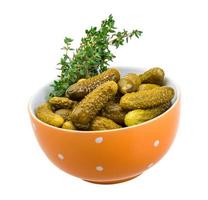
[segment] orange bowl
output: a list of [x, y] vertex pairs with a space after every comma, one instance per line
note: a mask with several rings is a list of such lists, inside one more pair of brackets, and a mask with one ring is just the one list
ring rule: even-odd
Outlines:
[[[72, 175], [91, 182], [105, 184], [122, 182], [136, 177], [159, 161], [167, 151], [171, 145], [174, 139], [178, 125], [180, 109], [180, 96], [178, 88], [170, 79], [166, 78], [166, 84], [174, 88], [175, 90], [175, 96], [172, 102], [172, 106], [163, 114], [153, 119], [138, 125], [119, 129], [100, 131], [81, 131], [65, 130], [51, 126], [39, 120], [35, 115], [35, 108], [40, 104], [45, 102], [50, 89], [49, 84], [39, 90], [32, 98], [29, 104], [29, 112], [34, 132], [41, 147], [49, 159], [59, 168]], [[141, 72], [137, 69], [131, 68], [119, 68], [122, 74], [125, 74], [129, 72]]]

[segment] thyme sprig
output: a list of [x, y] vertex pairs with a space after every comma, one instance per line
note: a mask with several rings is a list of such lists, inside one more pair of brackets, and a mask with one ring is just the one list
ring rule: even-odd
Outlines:
[[[117, 48], [127, 42], [134, 37], [140, 38], [142, 31], [136, 30], [129, 32], [126, 30], [116, 32], [115, 21], [111, 14], [106, 20], [102, 21], [100, 28], [92, 27], [85, 31], [86, 36], [81, 39], [80, 47], [74, 50], [71, 46], [73, 40], [69, 37], [65, 37], [64, 42], [64, 48], [63, 46], [64, 53], [58, 64], [60, 67], [57, 69], [61, 70], [61, 74], [57, 76], [60, 78], [54, 81], [52, 85], [52, 90], [49, 96], [63, 96], [67, 88], [81, 78], [87, 78], [98, 74], [106, 70], [109, 63], [111, 61], [115, 58], [115, 55], [111, 52], [110, 47], [113, 46]], [[69, 56], [69, 53], [73, 53], [73, 56]]]

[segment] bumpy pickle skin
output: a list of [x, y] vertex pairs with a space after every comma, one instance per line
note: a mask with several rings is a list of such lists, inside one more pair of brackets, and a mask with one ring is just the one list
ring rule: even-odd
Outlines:
[[71, 116], [72, 110], [70, 109], [58, 109], [60, 110], [56, 110], [55, 113], [56, 114], [57, 114], [64, 118], [65, 121], [67, 121], [71, 120]]
[[81, 78], [83, 79], [80, 79], [76, 82], [79, 83], [86, 80], [87, 79]]
[[64, 122], [64, 124], [62, 126], [63, 129], [76, 130], [76, 128], [71, 121], [68, 121]]
[[174, 89], [170, 87], [162, 86], [164, 87], [160, 87], [149, 90], [145, 90], [131, 93], [128, 93], [123, 96], [120, 101], [120, 104], [123, 109], [131, 110], [138, 109], [145, 109], [150, 108], [164, 104], [170, 102], [174, 96]]
[[156, 84], [146, 83], [148, 84], [141, 84], [138, 89], [138, 91], [146, 90], [150, 90], [161, 86]]
[[118, 70], [113, 68], [111, 69], [109, 69], [104, 72], [100, 74], [84, 80], [78, 82], [70, 86], [66, 91], [65, 96], [71, 99], [76, 100], [80, 100], [83, 98], [93, 90], [104, 83], [111, 80], [118, 82], [120, 78], [120, 74]]
[[53, 97], [49, 99], [49, 103], [56, 109], [63, 108], [72, 108], [72, 107], [74, 103], [75, 102], [65, 97]]
[[71, 119], [73, 123], [78, 129], [82, 129], [85, 130], [89, 128], [90, 124], [90, 123], [98, 113], [108, 102], [108, 101], [113, 100], [118, 89], [116, 82], [112, 81], [108, 81], [99, 86], [94, 90], [88, 94], [85, 98], [80, 101], [77, 106], [73, 109], [71, 117]]
[[120, 79], [118, 83], [119, 89], [119, 91], [123, 94], [129, 93], [137, 91], [139, 86], [141, 83], [141, 81], [138, 75], [136, 74], [130, 73], [125, 76], [125, 77]]
[[145, 72], [144, 73], [139, 75], [140, 79], [141, 79], [141, 83], [151, 83], [160, 85], [164, 85], [163, 84], [165, 74], [163, 70], [164, 69], [162, 69], [158, 67], [154, 67], [156, 68], [151, 68], [151, 69]]
[[106, 106], [102, 109], [101, 114], [103, 116], [107, 118], [112, 120], [118, 124], [122, 125], [124, 124], [124, 120], [126, 113], [127, 112], [123, 110], [123, 109], [119, 104], [112, 101], [110, 102], [108, 102]]
[[44, 122], [50, 125], [58, 127], [61, 127], [64, 122], [64, 118], [59, 115], [52, 112], [52, 109], [50, 104], [48, 103], [43, 103], [45, 104], [41, 104], [36, 110], [36, 115], [38, 118], [39, 119]]
[[164, 112], [170, 107], [170, 103], [167, 103], [150, 109], [139, 109], [128, 112], [125, 117], [125, 125], [127, 126], [131, 126], [139, 124], [154, 118], [158, 116]]
[[117, 124], [112, 120], [105, 117], [97, 116], [92, 122], [90, 128], [90, 130], [96, 131], [103, 130], [109, 130], [114, 129], [121, 128], [121, 126]]

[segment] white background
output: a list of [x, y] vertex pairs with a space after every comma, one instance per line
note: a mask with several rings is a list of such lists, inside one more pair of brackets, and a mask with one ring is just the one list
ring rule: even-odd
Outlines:
[[[207, 24], [208, 14], [206, 0], [177, 0], [171, 1], [163, 0], [152, 1], [146, 0], [142, 1], [136, 0], [120, 1], [110, 0], [100, 1], [92, 0], [80, 1], [60, 0], [56, 1], [42, 0], [31, 1], [27, 0], [0, 0], [0, 106], [0, 120], [1, 124], [0, 137], [0, 200], [15, 199], [48, 199], [52, 200], [59, 199], [137, 199], [156, 199], [160, 200], [191, 199], [208, 199], [208, 133], [207, 129], [208, 119], [207, 99], [208, 67], [208, 31]], [[142, 39], [132, 41], [124, 47], [119, 48], [116, 52], [117, 57], [111, 65], [115, 66], [119, 65], [149, 68], [155, 66], [162, 66], [167, 74], [180, 85], [182, 93], [182, 108], [180, 125], [176, 139], [168, 154], [157, 164], [139, 177], [131, 181], [115, 185], [97, 185], [88, 183], [64, 173], [53, 165], [42, 152], [34, 136], [30, 123], [27, 111], [27, 104], [30, 97], [35, 91], [56, 76], [56, 65], [62, 53], [60, 49], [63, 45], [63, 38], [68, 35], [75, 39], [75, 46], [79, 44], [80, 38], [83, 34], [85, 29], [93, 25], [99, 25], [100, 21], [106, 18], [111, 12], [114, 16], [118, 27], [127, 29], [138, 28], [144, 31]]]

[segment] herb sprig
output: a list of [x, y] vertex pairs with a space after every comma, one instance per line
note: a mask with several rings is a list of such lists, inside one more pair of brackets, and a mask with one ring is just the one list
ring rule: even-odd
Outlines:
[[[111, 14], [106, 20], [102, 21], [101, 26], [99, 29], [96, 27], [92, 27], [88, 30], [85, 30], [86, 36], [81, 39], [80, 47], [78, 49], [74, 50], [71, 46], [73, 40], [69, 37], [65, 37], [64, 42], [64, 48], [63, 46], [64, 53], [58, 64], [60, 67], [61, 73], [62, 74], [58, 75], [59, 79], [54, 81], [52, 85], [52, 90], [49, 96], [63, 96], [67, 88], [81, 78], [87, 78], [98, 74], [106, 70], [109, 63], [111, 61], [115, 58], [115, 55], [111, 52], [110, 47], [113, 46], [117, 48], [127, 42], [134, 37], [140, 38], [142, 31], [136, 30], [129, 32], [126, 30], [116, 32], [115, 21]], [[71, 58], [68, 54], [72, 51], [73, 55]]]

